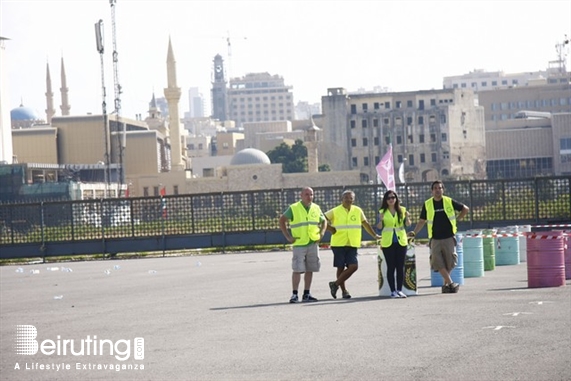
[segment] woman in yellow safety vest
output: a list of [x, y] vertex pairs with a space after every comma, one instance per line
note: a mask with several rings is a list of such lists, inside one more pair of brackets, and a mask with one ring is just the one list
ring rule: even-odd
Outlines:
[[[404, 279], [404, 270], [405, 258], [407, 250], [407, 235], [405, 230], [405, 226], [411, 226], [410, 217], [405, 207], [401, 206], [398, 196], [394, 191], [390, 190], [384, 193], [381, 207], [379, 211], [379, 222], [377, 226], [382, 232], [381, 237], [381, 248], [385, 257], [387, 268], [387, 279], [391, 292], [391, 298], [406, 298], [406, 295], [402, 292], [402, 288]], [[395, 282], [395, 271], [396, 273], [396, 285]]]

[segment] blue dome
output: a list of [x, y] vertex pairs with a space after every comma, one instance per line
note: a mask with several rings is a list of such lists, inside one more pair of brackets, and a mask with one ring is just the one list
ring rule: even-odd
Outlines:
[[37, 111], [33, 109], [28, 107], [21, 106], [19, 107], [14, 109], [10, 111], [11, 119], [11, 120], [16, 121], [38, 120], [41, 119]]
[[231, 161], [230, 165], [238, 165], [261, 164], [271, 164], [269, 157], [263, 152], [257, 149], [251, 148], [246, 149], [242, 150], [235, 154]]

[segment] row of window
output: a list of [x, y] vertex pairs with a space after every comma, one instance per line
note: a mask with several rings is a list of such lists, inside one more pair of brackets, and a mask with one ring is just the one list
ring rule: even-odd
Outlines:
[[246, 111], [242, 111], [238, 114], [238, 112], [233, 112], [232, 115], [234, 117], [238, 115], [245, 116], [246, 115], [254, 115], [269, 114], [275, 114], [277, 113], [282, 114], [286, 114], [291, 115], [291, 111], [292, 110], [289, 109], [285, 110], [270, 110], [272, 111], [264, 110], [263, 112], [259, 110], [253, 111], [248, 111], [246, 114]]
[[[394, 126], [402, 126], [403, 117], [398, 116], [394, 118]], [[418, 125], [425, 125], [425, 116], [419, 116], [415, 119]], [[370, 123], [368, 119], [361, 119], [361, 127], [365, 128], [369, 127]], [[379, 127], [380, 119], [376, 118], [372, 118], [372, 127]], [[413, 117], [407, 115], [405, 124], [409, 126], [413, 124]], [[390, 126], [390, 119], [391, 118], [387, 117], [382, 118], [384, 126]], [[445, 124], [447, 120], [446, 114], [440, 114], [440, 123]], [[436, 116], [430, 114], [429, 119], [429, 124], [432, 124], [436, 123]], [[350, 128], [355, 128], [357, 124], [357, 120], [350, 120]]]
[[561, 106], [571, 105], [571, 97], [567, 98], [563, 97], [563, 98], [540, 99], [512, 102], [508, 102], [492, 103], [490, 107], [492, 111], [505, 110], [513, 110], [534, 109], [532, 110], [538, 109], [542, 107], [546, 107]]
[[545, 157], [543, 158], [519, 159], [497, 160], [488, 160], [486, 171], [489, 179], [508, 178], [517, 178], [532, 177], [545, 174], [553, 174], [553, 160], [549, 157]]
[[[153, 189], [153, 196], [158, 196], [160, 195], [160, 191], [159, 186], [154, 186]], [[150, 195], [149, 191], [149, 187], [143, 187], [143, 196], [145, 197], [149, 197]], [[179, 193], [179, 186], [177, 185], [173, 185], [173, 193], [171, 194], [178, 195]]]
[[[275, 103], [270, 104], [272, 105], [264, 104], [263, 105], [263, 107], [266, 108], [270, 107], [271, 106], [273, 108], [279, 107], [280, 108], [284, 108], [285, 106], [289, 106], [289, 103], [288, 105], [284, 105], [284, 103], [280, 103], [276, 105]], [[248, 104], [247, 107], [248, 108], [250, 109], [255, 107], [256, 108], [260, 108], [262, 105], [259, 104], [255, 104], [255, 105], [252, 104]], [[239, 106], [241, 110], [242, 109], [246, 108], [246, 104], [242, 104]], [[234, 104], [233, 104], [232, 108], [234, 109], [238, 109], [238, 105]]]
[[288, 100], [288, 101], [292, 99], [291, 95], [285, 95], [273, 96], [267, 97], [269, 96], [258, 97], [260, 96], [252, 97], [238, 97], [232, 96], [232, 95], [237, 95], [235, 93], [231, 94], [231, 98], [235, 101], [238, 101], [243, 103], [246, 102], [252, 102], [253, 100], [257, 101], [264, 100], [262, 101], [273, 100]]
[[[361, 158], [357, 157], [352, 157], [352, 166], [355, 168], [359, 167], [361, 162], [364, 167], [378, 164], [380, 160], [380, 156], [375, 156], [374, 163], [370, 163], [370, 158], [366, 156]], [[416, 161], [415, 160], [416, 156], [413, 154], [409, 154], [407, 158], [407, 165], [414, 166]], [[418, 154], [418, 159], [420, 164], [427, 163], [427, 154], [423, 153]], [[438, 156], [437, 153], [433, 152], [430, 155], [430, 162], [435, 164], [438, 160]], [[445, 151], [442, 155], [442, 160], [448, 160], [450, 157], [449, 152]], [[398, 153], [397, 158], [397, 163], [402, 163], [404, 159], [404, 155]], [[461, 158], [459, 155], [457, 160], [461, 162]]]
[[[384, 109], [387, 110], [392, 108], [390, 100], [385, 102], [373, 102], [373, 109], [376, 110]], [[439, 104], [448, 104], [453, 103], [453, 99], [438, 99], [438, 103], [436, 99], [430, 99], [430, 106], [435, 107]], [[415, 107], [419, 110], [425, 110], [425, 100], [420, 99], [422, 100], [418, 100], [418, 105]], [[404, 108], [404, 102], [399, 100], [394, 102], [394, 108], [399, 109]], [[361, 108], [362, 112], [367, 113], [369, 109], [369, 103], [362, 103]], [[413, 100], [406, 100], [406, 108], [414, 108], [415, 105]], [[350, 104], [351, 114], [357, 114], [357, 104]]]
[[[418, 144], [429, 142], [430, 143], [437, 143], [437, 134], [431, 133], [427, 142], [425, 134], [418, 134]], [[396, 145], [402, 145], [404, 140], [402, 135], [396, 135]], [[415, 143], [413, 134], [409, 134], [407, 137], [407, 144], [413, 144]], [[362, 138], [362, 143], [361, 147], [365, 147], [369, 146], [369, 138], [364, 137], [366, 138]], [[373, 145], [378, 147], [380, 139], [379, 137], [373, 137]], [[447, 133], [441, 133], [441, 142], [447, 142]], [[351, 147], [357, 147], [357, 139], [352, 137], [351, 142]], [[391, 143], [390, 136], [385, 136], [385, 144], [387, 145]]]
[[[516, 86], [520, 83], [518, 79], [513, 79], [510, 81], [506, 79], [499, 81], [495, 80], [490, 81], [492, 87], [497, 87], [499, 82], [500, 84], [501, 82], [501, 86], [507, 86], [509, 85]], [[478, 82], [474, 81], [470, 83], [470, 87], [473, 88], [484, 87], [488, 87], [488, 81], [481, 81], [479, 86]], [[468, 84], [462, 81], [459, 85], [458, 83], [453, 84], [453, 88], [467, 88]]]

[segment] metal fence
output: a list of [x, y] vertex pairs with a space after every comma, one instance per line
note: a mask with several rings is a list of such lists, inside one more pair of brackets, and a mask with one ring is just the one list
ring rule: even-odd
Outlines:
[[[202, 247], [223, 247], [235, 245], [285, 244], [278, 225], [278, 219], [288, 205], [299, 200], [300, 189], [271, 190], [137, 198], [42, 202], [26, 204], [0, 204], [0, 258], [87, 254], [186, 249]], [[455, 181], [445, 183], [445, 194], [469, 206], [471, 212], [459, 228], [465, 229], [530, 224], [559, 224], [571, 222], [571, 176], [561, 176], [510, 180]], [[314, 188], [314, 200], [324, 211], [339, 205], [343, 189], [352, 189], [356, 195], [355, 204], [362, 208], [370, 222], [376, 222], [385, 187], [381, 185], [358, 185], [341, 187]], [[431, 196], [430, 183], [414, 183], [397, 187], [402, 204], [410, 211], [414, 224], [419, 215], [424, 201]]]

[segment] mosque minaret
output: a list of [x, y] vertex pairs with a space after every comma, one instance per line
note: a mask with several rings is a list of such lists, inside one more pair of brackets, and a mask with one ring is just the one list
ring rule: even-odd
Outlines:
[[169, 41], [167, 59], [167, 88], [164, 89], [164, 94], [167, 101], [169, 112], [169, 124], [172, 164], [172, 169], [176, 171], [180, 171], [185, 169], [185, 165], [183, 158], [182, 139], [180, 129], [180, 122], [178, 105], [181, 95], [181, 88], [177, 86], [176, 71], [176, 63], [172, 47], [171, 41], [169, 36]]
[[45, 111], [46, 113], [46, 120], [48, 124], [51, 124], [52, 117], [55, 115], [54, 102], [53, 96], [54, 96], [52, 89], [52, 83], [50, 74], [49, 63], [47, 63], [46, 70], [46, 99], [47, 107]]
[[61, 59], [61, 89], [60, 87], [61, 95], [61, 99], [62, 103], [60, 107], [61, 107], [62, 115], [67, 116], [65, 115], [70, 115], [70, 107], [68, 97], [68, 90], [65, 70], [63, 56]]

